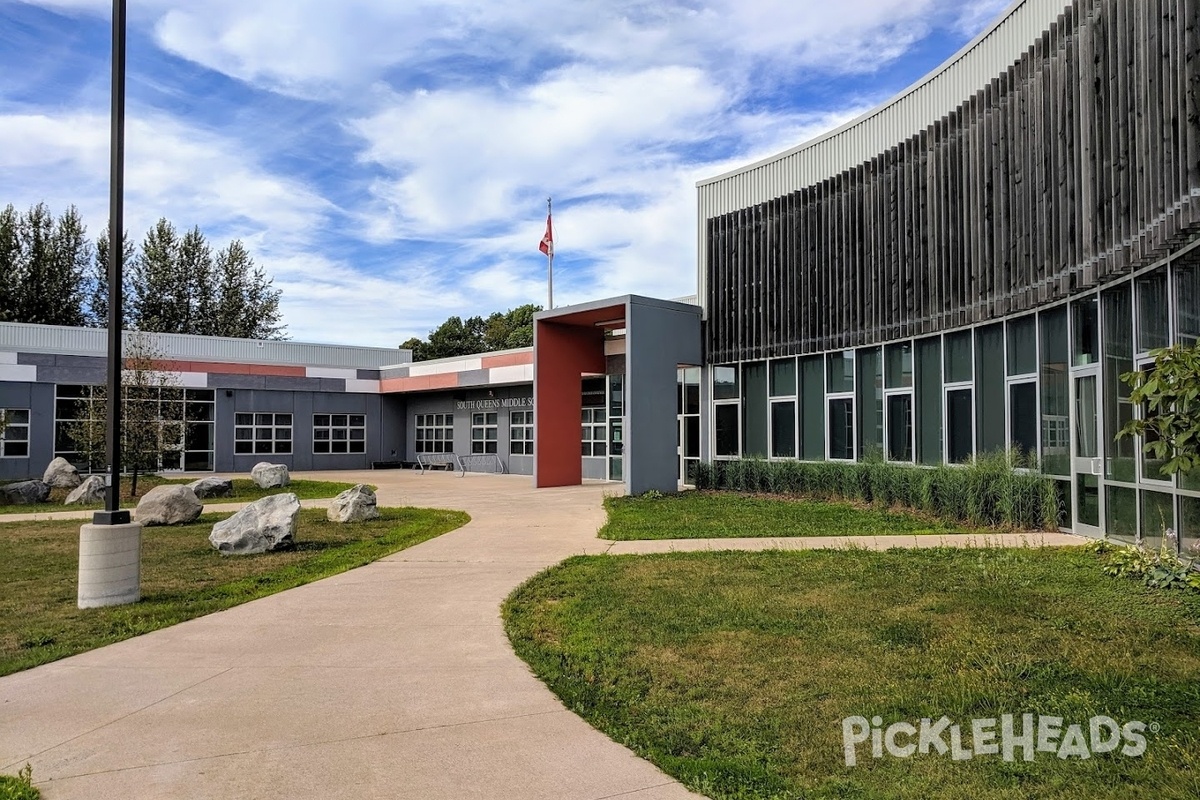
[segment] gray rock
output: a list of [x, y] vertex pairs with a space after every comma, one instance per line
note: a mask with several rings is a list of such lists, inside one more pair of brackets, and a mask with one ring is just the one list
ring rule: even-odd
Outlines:
[[230, 517], [214, 525], [209, 539], [213, 546], [223, 554], [230, 555], [253, 554], [293, 547], [297, 518], [301, 507], [295, 494], [283, 493], [262, 498], [250, 504]]
[[70, 492], [65, 501], [65, 505], [98, 503], [105, 501], [106, 489], [105, 477], [94, 475], [83, 480], [81, 484]]
[[266, 489], [287, 486], [291, 483], [287, 466], [282, 464], [273, 464], [266, 462], [260, 462], [251, 469], [251, 477], [258, 487]]
[[360, 484], [339, 494], [331, 503], [327, 511], [327, 518], [331, 521], [341, 523], [358, 522], [378, 518], [377, 502], [375, 493], [366, 485]]
[[193, 482], [188, 485], [200, 499], [215, 497], [231, 497], [233, 493], [233, 483], [232, 479], [220, 477], [206, 477]]
[[178, 485], [161, 485], [152, 489], [141, 498], [134, 511], [134, 519], [145, 526], [183, 524], [193, 522], [202, 513], [203, 505], [195, 494], [188, 486]]
[[9, 484], [0, 488], [0, 495], [6, 504], [20, 505], [25, 504], [35, 504], [47, 502], [50, 492], [50, 486], [39, 480], [31, 480]]
[[80, 485], [82, 480], [75, 466], [62, 457], [57, 457], [50, 462], [45, 471], [42, 481], [53, 488], [74, 488]]

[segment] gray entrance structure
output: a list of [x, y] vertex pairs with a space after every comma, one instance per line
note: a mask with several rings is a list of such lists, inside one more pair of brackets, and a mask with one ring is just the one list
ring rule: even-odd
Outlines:
[[[628, 493], [637, 494], [651, 490], [674, 492], [678, 487], [677, 369], [681, 366], [702, 365], [701, 309], [696, 305], [631, 295], [544, 311], [535, 316], [534, 359], [535, 435], [534, 481], [537, 488], [581, 484], [580, 437], [582, 408], [581, 381], [585, 375], [622, 374], [622, 392], [616, 415], [625, 434], [622, 443], [623, 477]], [[606, 359], [606, 343], [619, 340], [623, 331], [624, 367], [618, 358]]]

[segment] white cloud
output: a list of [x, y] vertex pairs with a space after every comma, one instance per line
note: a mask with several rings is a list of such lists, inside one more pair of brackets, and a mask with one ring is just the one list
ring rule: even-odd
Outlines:
[[[242, 145], [161, 114], [133, 115], [126, 122], [126, 220], [133, 236], [164, 216], [183, 226], [199, 225], [206, 230], [235, 229], [246, 235], [259, 231], [295, 232], [318, 224], [333, 208], [310, 189], [293, 180], [268, 173], [242, 152]], [[28, 204], [43, 200], [56, 208], [75, 202], [97, 228], [107, 219], [109, 125], [107, 115], [91, 113], [0, 114], [0, 184], [17, 188], [17, 196], [8, 195], [9, 202]]]
[[[129, 229], [140, 232], [160, 216], [201, 227], [213, 238], [243, 237], [283, 291], [285, 320], [295, 338], [394, 345], [455, 313], [467, 315], [544, 299], [544, 260], [537, 251], [547, 193], [556, 197], [556, 299], [560, 302], [631, 292], [672, 296], [692, 293], [695, 282], [695, 182], [799, 144], [882, 100], [869, 81], [837, 107], [814, 110], [804, 98], [756, 99], [776, 84], [880, 72], [938, 25], [966, 36], [983, 26], [1005, 0], [712, 0], [701, 5], [690, 0], [497, 3], [492, 0], [189, 0], [140, 0], [130, 13], [166, 52], [256, 87], [306, 101], [303, 110], [354, 135], [358, 150], [301, 139], [301, 146], [318, 147], [339, 179], [334, 207], [331, 186], [266, 167], [273, 149], [293, 148], [285, 122], [226, 135], [152, 109], [130, 117]], [[107, 116], [38, 107], [0, 118], [0, 184], [16, 188], [2, 201], [77, 203], [94, 227], [106, 218]], [[109, 0], [38, 0], [56, 11], [108, 15]]]

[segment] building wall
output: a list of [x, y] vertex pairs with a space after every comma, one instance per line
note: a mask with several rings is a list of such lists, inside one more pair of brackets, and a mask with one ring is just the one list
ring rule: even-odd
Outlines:
[[[710, 363], [794, 355], [873, 344], [994, 320], [1049, 304], [1147, 267], [1200, 234], [1200, 39], [1192, 6], [1183, 0], [1075, 0], [1012, 63], [978, 79], [971, 93], [952, 98], [959, 105], [862, 161], [789, 185], [776, 182], [777, 195], [720, 213], [703, 215], [714, 184], [700, 187], [705, 250], [700, 265]], [[721, 179], [722, 192], [737, 197], [734, 186], [760, 187], [754, 170]], [[786, 176], [788, 153], [767, 165]]]
[[[368, 469], [372, 462], [385, 460], [394, 443], [385, 439], [380, 395], [321, 392], [233, 389], [218, 391], [216, 399], [216, 471], [247, 472], [260, 461], [285, 464], [292, 470]], [[236, 413], [292, 413], [292, 453], [258, 454], [236, 454], [233, 449]], [[313, 414], [360, 414], [365, 416], [365, 453], [330, 454], [314, 453]]]
[[0, 481], [13, 481], [42, 477], [45, 468], [53, 458], [54, 404], [54, 386], [28, 382], [0, 382], [0, 409], [30, 409], [29, 457], [0, 458]]
[[[951, 87], [944, 74], [974, 75], [972, 87], [956, 96], [940, 94], [924, 124], [908, 132], [887, 127], [896, 114], [873, 113], [832, 136], [700, 185], [700, 295], [705, 303], [708, 385], [713, 397], [709, 450], [713, 456], [858, 460], [877, 452], [891, 460], [935, 466], [1023, 445], [1060, 489], [1063, 526], [1087, 534], [1154, 541], [1168, 530], [1180, 533], [1185, 547], [1200, 536], [1200, 482], [1165, 475], [1142, 455], [1140, 440], [1115, 436], [1125, 422], [1145, 412], [1129, 403], [1120, 375], [1150, 365], [1154, 348], [1200, 340], [1200, 35], [1194, 4], [1185, 0], [1077, 0], [1065, 7], [1032, 0], [1016, 4], [976, 45], [1002, 30], [1026, 30], [1035, 11], [1045, 23], [989, 74], [953, 62], [921, 85]], [[850, 163], [833, 143], [853, 130], [856, 144], [880, 143], [874, 154]], [[896, 100], [913, 112], [909, 93]]]
[[405, 412], [405, 425], [410, 433], [404, 445], [405, 460], [414, 462], [417, 458], [415, 435], [416, 416], [426, 414], [453, 414], [453, 453], [468, 460], [467, 468], [473, 471], [491, 471], [486, 459], [466, 458], [473, 456], [471, 445], [472, 415], [476, 413], [495, 413], [497, 417], [496, 453], [509, 474], [533, 475], [533, 456], [510, 454], [510, 415], [512, 411], [523, 411], [533, 409], [532, 383], [510, 386], [500, 386], [489, 389], [469, 389], [440, 392], [422, 392], [408, 395]]

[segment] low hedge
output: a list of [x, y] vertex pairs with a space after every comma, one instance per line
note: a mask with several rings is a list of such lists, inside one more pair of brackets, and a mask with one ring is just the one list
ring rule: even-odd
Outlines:
[[1057, 530], [1063, 513], [1054, 480], [1032, 469], [1014, 469], [1009, 454], [997, 453], [978, 457], [968, 465], [925, 467], [890, 463], [877, 459], [855, 462], [768, 461], [755, 458], [697, 464], [694, 481], [697, 489], [809, 496], [824, 500], [838, 499], [860, 501], [888, 507], [901, 505], [953, 522], [984, 526]]

